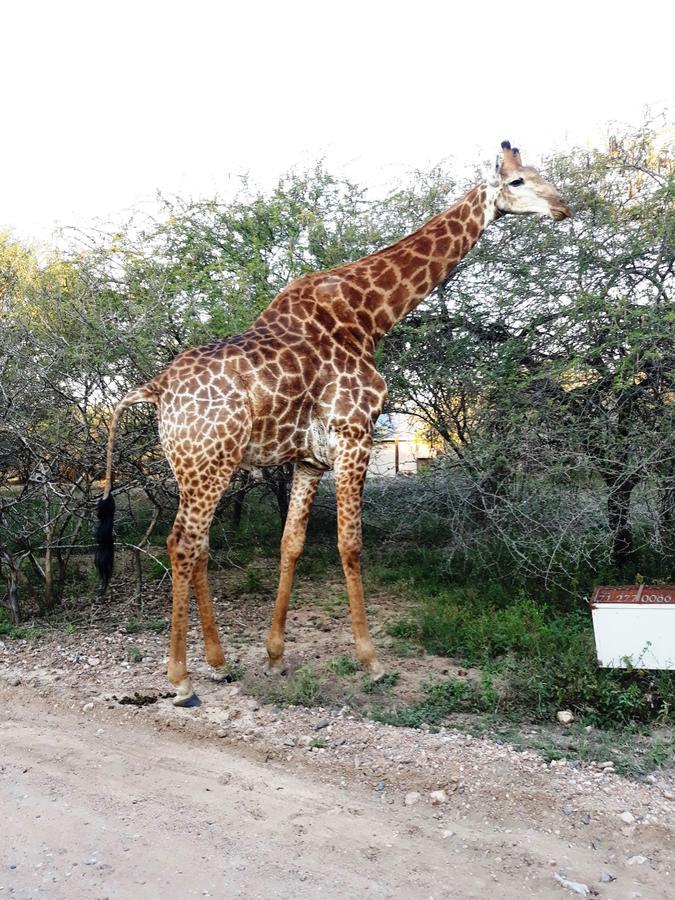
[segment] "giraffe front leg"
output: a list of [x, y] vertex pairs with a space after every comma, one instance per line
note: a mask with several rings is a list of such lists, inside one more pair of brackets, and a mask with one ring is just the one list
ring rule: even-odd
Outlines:
[[375, 682], [385, 678], [385, 670], [378, 658], [368, 630], [361, 574], [360, 560], [362, 548], [361, 518], [362, 494], [371, 448], [371, 439], [365, 436], [361, 442], [345, 445], [340, 448], [336, 462], [336, 487], [338, 518], [338, 547], [347, 585], [356, 654], [359, 660]]
[[267, 642], [267, 650], [268, 660], [266, 670], [269, 674], [280, 674], [285, 670], [283, 664], [285, 625], [288, 606], [296, 565], [304, 547], [307, 523], [312, 504], [322, 473], [305, 466], [298, 464], [295, 469], [287, 518], [281, 542], [281, 554], [279, 583], [273, 618]]
[[216, 627], [206, 577], [206, 567], [208, 563], [208, 535], [212, 517], [219, 499], [228, 484], [230, 471], [226, 471], [220, 478], [200, 487], [198, 492], [182, 491], [178, 514], [167, 543], [171, 561], [173, 586], [171, 636], [168, 669], [168, 679], [176, 687], [176, 696], [173, 701], [175, 706], [189, 706], [198, 704], [187, 669], [186, 646], [190, 581], [195, 585], [203, 631], [207, 649], [207, 659], [213, 665], [222, 666], [225, 662]]

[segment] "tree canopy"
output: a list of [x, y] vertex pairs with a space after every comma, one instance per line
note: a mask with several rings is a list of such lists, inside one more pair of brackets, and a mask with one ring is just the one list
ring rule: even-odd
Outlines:
[[[501, 544], [510, 565], [545, 578], [585, 567], [590, 579], [610, 565], [622, 571], [669, 578], [675, 546], [675, 457], [672, 438], [675, 365], [675, 310], [673, 303], [675, 157], [661, 130], [651, 123], [613, 135], [603, 148], [562, 152], [545, 161], [544, 170], [575, 210], [575, 217], [563, 226], [513, 216], [492, 226], [450, 279], [387, 336], [378, 348], [378, 363], [389, 384], [391, 408], [414, 413], [442, 452], [425, 487], [449, 543]], [[88, 545], [95, 487], [102, 473], [108, 412], [129, 388], [153, 376], [182, 348], [241, 332], [293, 277], [355, 259], [402, 237], [441, 210], [469, 186], [445, 165], [414, 175], [383, 198], [372, 199], [365, 188], [318, 165], [308, 171], [287, 173], [272, 192], [260, 192], [244, 181], [235, 200], [163, 198], [154, 218], [135, 215], [122, 228], [71, 232], [70, 247], [43, 259], [5, 233], [0, 238], [0, 575], [6, 585], [4, 602], [16, 611], [20, 585], [31, 577], [42, 583], [46, 605], [58, 601], [72, 552]], [[116, 465], [118, 491], [144, 491], [157, 511], [172, 507], [176, 492], [148, 412], [138, 408], [124, 422]]]

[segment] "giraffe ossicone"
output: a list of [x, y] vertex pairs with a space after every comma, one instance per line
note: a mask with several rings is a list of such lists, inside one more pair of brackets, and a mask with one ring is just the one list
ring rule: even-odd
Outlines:
[[372, 445], [373, 428], [386, 400], [386, 384], [375, 368], [374, 352], [377, 341], [449, 275], [491, 222], [508, 213], [533, 213], [560, 220], [572, 214], [554, 187], [533, 168], [523, 165], [518, 151], [505, 141], [494, 174], [467, 192], [453, 206], [395, 244], [356, 261], [325, 272], [304, 275], [286, 287], [248, 329], [238, 336], [184, 351], [157, 377], [126, 395], [114, 411], [110, 427], [105, 488], [99, 507], [97, 566], [104, 591], [112, 573], [113, 537], [112, 457], [116, 427], [125, 408], [146, 401], [157, 407], [160, 440], [181, 492], [178, 511], [167, 545], [172, 567], [172, 612], [168, 678], [177, 690], [176, 705], [189, 705], [195, 697], [185, 658], [190, 585], [196, 597], [208, 661], [215, 673], [223, 672], [226, 664], [214, 616], [207, 578], [209, 529], [216, 506], [237, 467], [258, 469], [294, 461], [295, 468], [286, 524], [282, 535], [279, 584], [266, 650], [271, 671], [283, 669], [285, 623], [296, 564], [303, 550], [309, 513], [322, 473], [334, 469], [338, 515], [338, 546], [346, 581], [357, 657], [375, 680], [385, 675], [368, 632], [361, 575], [361, 496]]

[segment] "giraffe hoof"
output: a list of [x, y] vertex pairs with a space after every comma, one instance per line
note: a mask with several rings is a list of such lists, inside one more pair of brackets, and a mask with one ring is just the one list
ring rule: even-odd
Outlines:
[[224, 665], [213, 667], [210, 673], [210, 680], [215, 683], [231, 682], [233, 679], [232, 673], [229, 665], [225, 664]]
[[263, 669], [264, 674], [269, 677], [278, 677], [288, 674], [288, 669], [283, 659], [272, 661], [268, 659]]
[[190, 707], [200, 705], [200, 702], [193, 690], [190, 678], [184, 678], [176, 687], [176, 695], [173, 700], [173, 705], [179, 707]]
[[178, 694], [173, 698], [173, 706], [184, 708], [192, 708], [201, 706], [201, 701], [193, 691], [191, 694], [185, 697]]
[[367, 666], [367, 669], [371, 679], [374, 684], [381, 683], [386, 677], [386, 671], [380, 662], [377, 660]]

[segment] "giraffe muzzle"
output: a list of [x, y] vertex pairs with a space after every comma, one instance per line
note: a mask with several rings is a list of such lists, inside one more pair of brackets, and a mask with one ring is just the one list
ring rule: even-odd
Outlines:
[[566, 204], [563, 203], [552, 208], [552, 216], [555, 221], [561, 221], [565, 219], [573, 217], [572, 209]]

